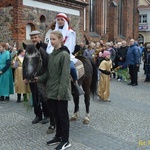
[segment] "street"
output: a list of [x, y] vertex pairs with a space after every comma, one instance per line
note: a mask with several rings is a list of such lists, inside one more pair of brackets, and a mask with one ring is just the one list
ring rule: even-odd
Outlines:
[[[83, 97], [81, 97], [80, 102], [80, 118], [76, 121], [70, 123], [70, 141], [72, 145], [71, 150], [150, 150], [150, 87], [150, 83], [145, 83], [144, 81], [145, 77], [142, 69], [139, 73], [139, 85], [135, 86], [127, 85], [127, 82], [118, 82], [116, 78], [111, 80], [110, 95], [111, 102], [103, 102], [97, 99], [99, 98], [95, 96], [95, 100], [91, 99], [90, 111], [91, 119], [89, 125], [85, 125], [81, 122], [85, 114], [85, 107]], [[52, 150], [57, 146], [47, 146], [46, 142], [56, 135], [54, 133], [49, 135], [45, 133], [50, 123], [44, 125], [40, 124], [32, 125], [31, 121], [35, 118], [32, 108], [28, 110], [24, 103], [16, 103], [16, 95], [10, 95], [10, 101], [5, 104], [0, 103], [0, 150]], [[73, 101], [69, 101], [69, 112], [70, 118], [73, 113], [73, 108], [74, 106]]]

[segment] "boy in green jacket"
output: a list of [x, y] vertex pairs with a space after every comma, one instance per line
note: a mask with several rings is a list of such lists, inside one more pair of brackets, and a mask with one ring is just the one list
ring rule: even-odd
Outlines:
[[69, 121], [68, 106], [68, 102], [71, 98], [71, 87], [70, 82], [71, 84], [70, 77], [70, 56], [67, 47], [63, 46], [63, 37], [60, 31], [52, 31], [50, 37], [51, 43], [54, 48], [53, 52], [49, 55], [47, 72], [43, 75], [35, 78], [38, 82], [46, 81], [46, 90], [48, 99], [48, 103], [51, 109], [52, 106], [56, 124], [56, 133], [55, 137], [51, 140], [46, 143], [49, 145], [53, 145], [59, 143], [59, 145], [54, 149], [59, 150], [64, 150], [67, 148], [71, 147], [71, 145], [69, 141]]

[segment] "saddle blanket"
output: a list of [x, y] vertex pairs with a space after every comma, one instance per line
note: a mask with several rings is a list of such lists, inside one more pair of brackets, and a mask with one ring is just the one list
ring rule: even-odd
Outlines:
[[75, 67], [77, 72], [77, 76], [78, 80], [84, 75], [85, 71], [83, 63], [78, 59], [79, 60], [75, 63]]

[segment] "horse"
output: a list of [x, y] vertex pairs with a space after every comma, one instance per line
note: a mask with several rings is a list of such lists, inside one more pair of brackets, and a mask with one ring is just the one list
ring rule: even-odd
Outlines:
[[[26, 51], [23, 63], [23, 79], [25, 79], [29, 82], [35, 82], [34, 78], [37, 76], [39, 76], [45, 73], [47, 68], [48, 56], [48, 55], [45, 50], [41, 47], [40, 43], [35, 44], [37, 45], [31, 44], [27, 45], [23, 43], [23, 46]], [[43, 100], [47, 100], [45, 84], [47, 83], [43, 83], [37, 82], [37, 85], [39, 92], [42, 96]], [[42, 61], [43, 59], [46, 60], [45, 63]], [[41, 102], [39, 101], [37, 105]]]
[[[89, 110], [90, 104], [90, 96], [92, 92], [93, 96], [95, 92], [96, 94], [97, 86], [97, 69], [93, 62], [89, 60], [89, 59], [82, 56], [77, 56], [76, 58], [80, 60], [83, 64], [85, 72], [85, 73], [78, 81], [79, 85], [81, 85], [85, 93], [84, 95], [85, 101], [86, 114], [83, 120], [84, 125], [85, 124], [88, 124], [90, 120]], [[26, 62], [24, 66], [24, 73], [26, 74], [27, 78], [27, 80], [29, 80], [33, 81], [35, 76], [40, 75], [43, 69], [43, 65], [41, 59], [41, 57], [39, 51], [43, 49], [37, 45], [24, 45], [24, 47], [26, 50], [26, 54], [24, 60], [24, 62]], [[70, 119], [70, 121], [74, 121], [77, 120], [78, 116], [79, 108], [79, 93], [77, 92], [73, 93], [75, 92], [72, 91], [73, 98], [75, 106], [74, 109], [74, 113]], [[38, 82], [38, 87], [40, 91], [45, 98], [46, 99], [45, 94], [46, 96], [45, 85], [41, 85], [40, 86]], [[72, 85], [72, 90], [74, 87], [72, 83]], [[44, 58], [48, 59], [47, 57]]]
[[[85, 93], [84, 96], [84, 100], [85, 104], [86, 114], [83, 120], [83, 124], [88, 124], [90, 120], [89, 108], [90, 106], [90, 97], [92, 92], [93, 98], [96, 93], [97, 87], [97, 69], [95, 63], [91, 60], [83, 56], [76, 56], [76, 58], [80, 60], [83, 64], [85, 72], [83, 76], [84, 77], [81, 77], [78, 81], [79, 85], [81, 85]], [[70, 119], [70, 121], [76, 121], [78, 119], [79, 115], [79, 94], [77, 93], [72, 93], [75, 106], [74, 109], [74, 113]]]

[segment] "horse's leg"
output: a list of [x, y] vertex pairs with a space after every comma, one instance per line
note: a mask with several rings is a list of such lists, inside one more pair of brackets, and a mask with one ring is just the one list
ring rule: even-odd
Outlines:
[[84, 98], [86, 99], [84, 99], [86, 111], [86, 113], [89, 113], [90, 99], [90, 81], [89, 82], [85, 82], [82, 84], [83, 90], [85, 91]]
[[72, 83], [72, 90], [73, 100], [75, 105], [74, 109], [74, 113], [70, 119], [70, 121], [74, 121], [78, 119], [77, 118], [79, 117], [78, 111], [79, 113], [79, 96], [78, 92]]
[[73, 95], [74, 105], [75, 103], [74, 112], [75, 113], [79, 111], [79, 95]]
[[90, 85], [91, 83], [89, 79], [87, 80], [90, 82], [84, 82], [82, 85], [84, 92], [85, 90], [84, 98], [86, 99], [84, 99], [86, 111], [86, 114], [83, 121], [84, 124], [88, 124], [90, 120], [89, 110], [90, 104]]

